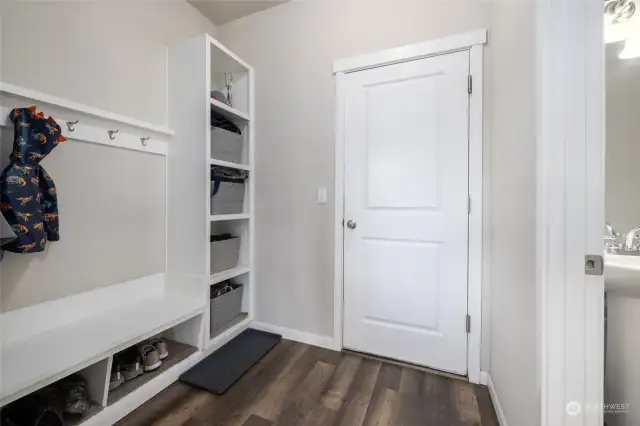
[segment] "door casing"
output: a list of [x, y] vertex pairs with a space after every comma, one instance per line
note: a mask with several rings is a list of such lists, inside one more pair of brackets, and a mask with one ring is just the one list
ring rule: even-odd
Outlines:
[[540, 398], [540, 426], [603, 426], [604, 380], [604, 276], [585, 275], [585, 254], [602, 255], [604, 247], [602, 236], [605, 219], [605, 74], [603, 1], [545, 0], [537, 3], [538, 120], [537, 127], [537, 235], [538, 374]]
[[[471, 206], [471, 212], [469, 216], [468, 301], [468, 313], [471, 318], [471, 330], [468, 334], [468, 345], [467, 362], [469, 382], [480, 383], [485, 381], [481, 372], [482, 307], [488, 310], [487, 292], [483, 295], [483, 275], [488, 273], [486, 261], [483, 266], [483, 209], [488, 209], [488, 193], [484, 191], [483, 160], [483, 47], [487, 40], [487, 29], [456, 35], [444, 38], [334, 61], [334, 69], [336, 93], [335, 122], [335, 189], [334, 290], [334, 350], [343, 350], [343, 304], [344, 272], [343, 268], [344, 210], [344, 153], [345, 149], [344, 96], [343, 77], [347, 73], [460, 51], [469, 51], [470, 59], [471, 93], [469, 103], [469, 191]], [[487, 345], [489, 335], [484, 337]]]

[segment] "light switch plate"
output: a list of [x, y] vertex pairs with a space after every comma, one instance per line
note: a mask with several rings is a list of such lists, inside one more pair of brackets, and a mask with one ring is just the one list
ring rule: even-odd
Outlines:
[[326, 187], [318, 187], [317, 194], [317, 203], [320, 204], [326, 204], [328, 200], [328, 192]]

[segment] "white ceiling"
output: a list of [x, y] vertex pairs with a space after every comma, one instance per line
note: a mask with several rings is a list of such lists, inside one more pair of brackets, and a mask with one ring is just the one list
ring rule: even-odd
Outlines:
[[256, 1], [246, 0], [188, 0], [193, 6], [216, 25], [221, 25], [231, 21], [278, 5], [286, 2], [290, 0], [260, 0]]

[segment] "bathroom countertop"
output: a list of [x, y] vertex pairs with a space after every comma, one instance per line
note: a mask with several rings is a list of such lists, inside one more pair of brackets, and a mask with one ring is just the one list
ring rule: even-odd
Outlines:
[[609, 254], [605, 254], [605, 265], [604, 269], [605, 281], [605, 291], [633, 298], [640, 298], [640, 256], [621, 255]]

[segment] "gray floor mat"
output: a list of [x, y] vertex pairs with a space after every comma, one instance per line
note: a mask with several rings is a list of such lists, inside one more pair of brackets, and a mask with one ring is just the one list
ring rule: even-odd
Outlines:
[[283, 337], [279, 335], [252, 329], [248, 329], [204, 359], [189, 370], [182, 374], [180, 380], [188, 384], [220, 395], [225, 392], [276, 345]]

